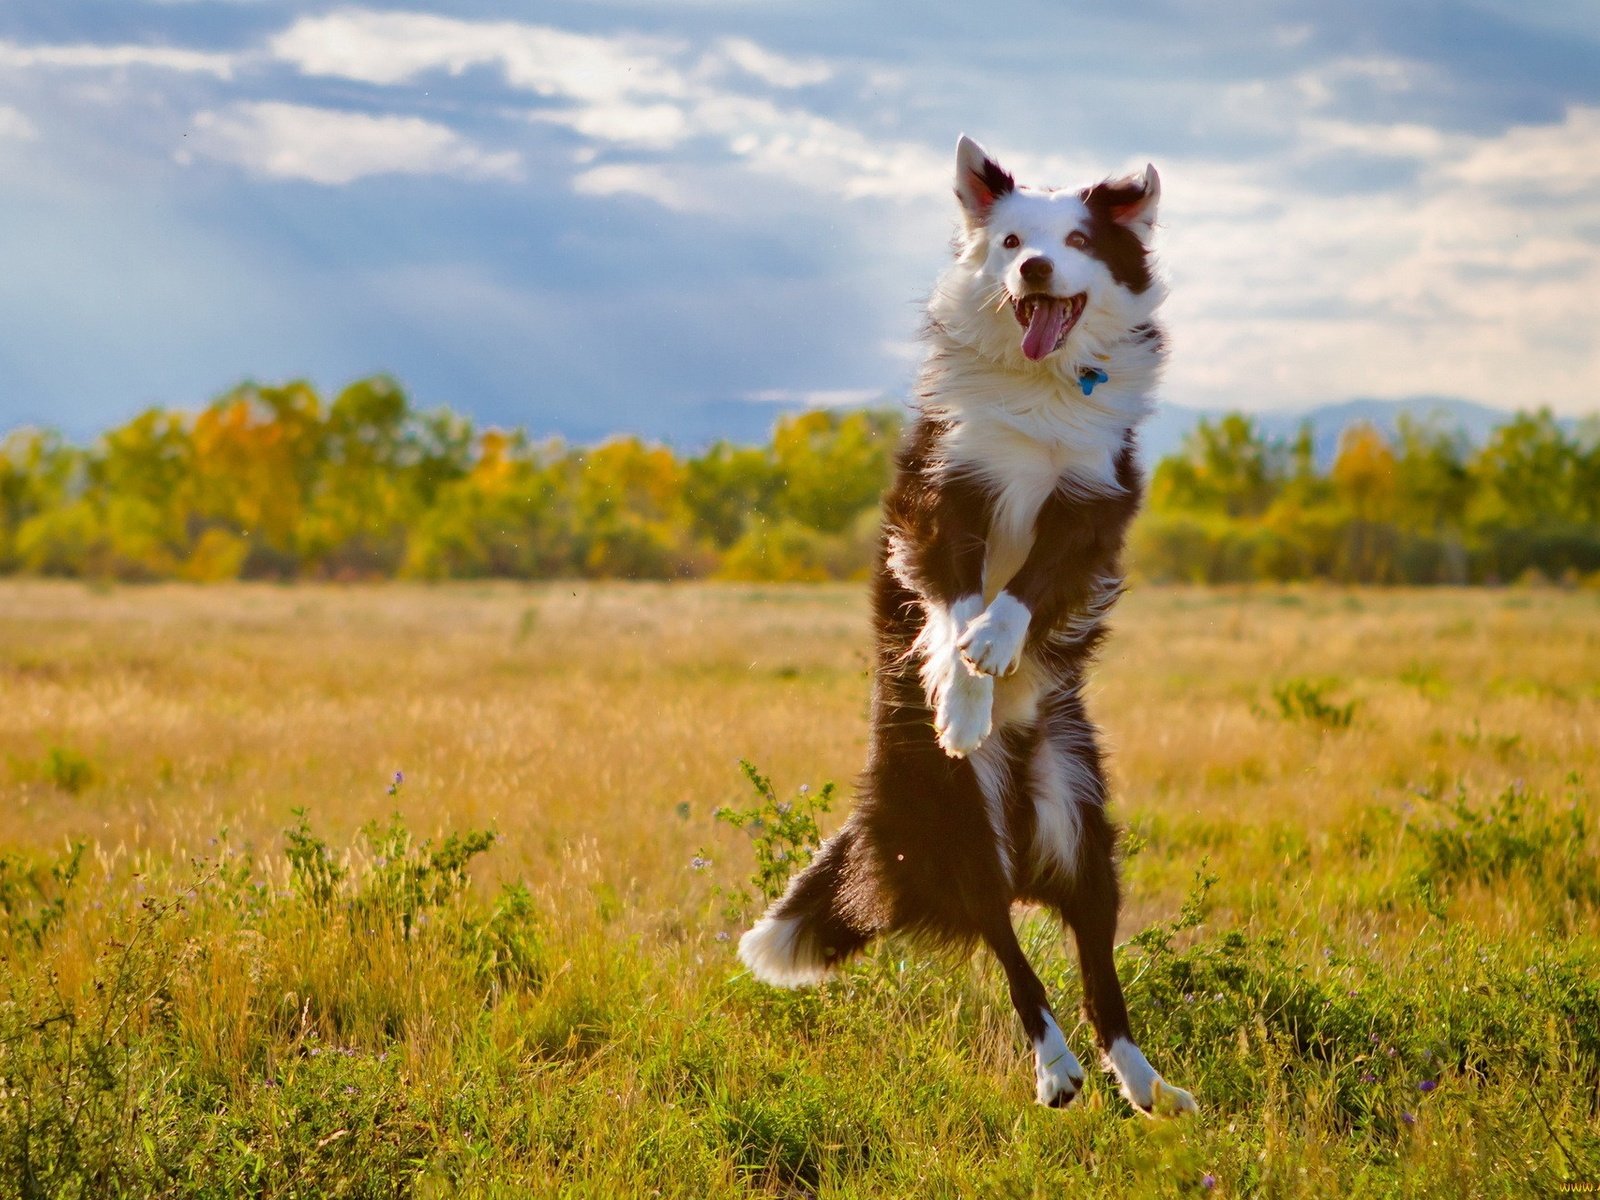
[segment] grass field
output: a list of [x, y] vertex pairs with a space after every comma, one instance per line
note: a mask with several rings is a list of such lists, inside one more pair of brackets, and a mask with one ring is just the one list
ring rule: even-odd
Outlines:
[[[776, 855], [832, 779], [845, 802], [865, 744], [866, 609], [859, 587], [607, 586], [110, 588], [31, 582], [0, 589], [0, 1196], [799, 1195], [851, 1196], [1262, 1195], [1520, 1196], [1600, 1179], [1600, 597], [1562, 591], [1137, 590], [1126, 599], [1090, 701], [1112, 744], [1117, 814], [1129, 829], [1121, 967], [1140, 1040], [1158, 1068], [1200, 1099], [1198, 1119], [1156, 1124], [1133, 1113], [1100, 1076], [1065, 1113], [1032, 1106], [1032, 1063], [993, 962], [931, 960], [889, 942], [821, 991], [782, 994], [742, 974], [730, 939], [759, 908], [758, 855]], [[1045, 918], [1019, 913], [1024, 940], [1064, 1015], [1076, 1011], [1077, 973]], [[763, 825], [744, 832], [712, 815], [721, 806], [767, 809]], [[773, 778], [772, 798], [751, 789], [741, 758]], [[1068, 1040], [1090, 1062], [1087, 1028]]]

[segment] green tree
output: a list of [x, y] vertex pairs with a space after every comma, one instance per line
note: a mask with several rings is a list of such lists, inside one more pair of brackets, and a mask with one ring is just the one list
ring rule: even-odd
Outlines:
[[687, 461], [683, 493], [694, 535], [709, 541], [717, 550], [725, 550], [739, 539], [753, 518], [764, 518], [772, 513], [782, 489], [782, 478], [765, 448], [738, 446], [724, 441], [716, 443], [703, 454]]
[[683, 499], [685, 470], [669, 449], [630, 437], [613, 439], [572, 456], [566, 467], [574, 501], [574, 534], [580, 546], [580, 566], [585, 575], [604, 578], [668, 578], [690, 570], [689, 513]]
[[1580, 518], [1587, 502], [1578, 500], [1578, 448], [1566, 435], [1547, 408], [1532, 414], [1519, 414], [1496, 429], [1472, 465], [1480, 486], [1481, 516], [1492, 524], [1522, 527], [1553, 524]]
[[18, 534], [27, 523], [64, 507], [81, 481], [85, 457], [82, 451], [69, 446], [54, 432], [32, 429], [18, 429], [0, 440], [0, 571], [14, 570], [22, 565], [17, 546]]
[[1165, 510], [1220, 513], [1233, 518], [1258, 515], [1266, 511], [1285, 484], [1289, 475], [1286, 448], [1267, 440], [1251, 417], [1233, 412], [1215, 423], [1203, 418], [1187, 438], [1181, 453], [1158, 464], [1150, 486], [1152, 506]]
[[1360, 421], [1346, 428], [1341, 436], [1338, 454], [1329, 473], [1337, 495], [1349, 513], [1344, 539], [1344, 550], [1339, 573], [1342, 578], [1358, 582], [1382, 582], [1393, 578], [1396, 544], [1394, 521], [1397, 486], [1395, 453], [1384, 435], [1372, 424]]
[[562, 467], [565, 451], [559, 442], [533, 448], [521, 432], [489, 430], [480, 437], [473, 464], [469, 472], [438, 487], [429, 503], [410, 527], [403, 573], [411, 577], [439, 579], [491, 576], [530, 578], [569, 576], [577, 571], [571, 498]]
[[836, 534], [848, 528], [863, 510], [875, 506], [889, 482], [900, 423], [894, 414], [859, 411], [814, 410], [780, 419], [774, 432], [772, 453], [779, 486], [775, 501], [777, 514], [810, 529]]

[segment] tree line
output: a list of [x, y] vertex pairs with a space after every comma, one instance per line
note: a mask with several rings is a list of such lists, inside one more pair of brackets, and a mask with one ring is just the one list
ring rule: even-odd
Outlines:
[[1498, 583], [1534, 576], [1570, 582], [1600, 573], [1600, 426], [1592, 420], [1570, 434], [1547, 410], [1510, 416], [1477, 448], [1458, 429], [1402, 416], [1392, 438], [1367, 422], [1345, 427], [1329, 469], [1318, 469], [1309, 426], [1289, 441], [1266, 439], [1250, 419], [1237, 414], [1198, 425], [1180, 454], [1162, 460], [1152, 471], [1148, 509], [1136, 530], [1135, 560], [1148, 577], [1199, 582], [1326, 579], [1358, 583]]
[[[381, 376], [355, 382], [327, 401], [308, 383], [240, 386], [196, 413], [154, 408], [82, 447], [46, 430], [17, 429], [0, 441], [0, 573], [143, 580], [450, 578], [714, 578], [783, 581], [857, 577], [869, 571], [876, 551], [878, 500], [890, 474], [901, 421], [893, 411], [815, 411], [781, 417], [766, 446], [718, 443], [692, 455], [628, 436], [585, 447], [474, 424], [450, 410], [418, 411], [395, 381]], [[1131, 554], [1136, 571], [1147, 579], [1207, 582], [1325, 578], [1353, 582], [1494, 582], [1526, 576], [1583, 577], [1600, 571], [1600, 439], [1592, 428], [1571, 434], [1546, 412], [1513, 416], [1480, 448], [1436, 424], [1403, 420], [1393, 438], [1366, 424], [1348, 427], [1330, 468], [1317, 466], [1309, 428], [1288, 442], [1269, 439], [1244, 415], [1199, 424], [1180, 453], [1154, 464], [1146, 513], [1136, 523]]]

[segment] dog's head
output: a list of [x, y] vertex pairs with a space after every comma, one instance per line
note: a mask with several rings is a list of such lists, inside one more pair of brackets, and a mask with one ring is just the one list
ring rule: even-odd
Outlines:
[[955, 187], [964, 223], [957, 240], [957, 264], [935, 296], [934, 318], [964, 341], [997, 358], [1020, 357], [1031, 362], [1070, 366], [1149, 319], [1164, 295], [1148, 251], [1161, 188], [1154, 166], [1135, 176], [1102, 182], [1078, 191], [1023, 187], [977, 143], [963, 134], [957, 145]]

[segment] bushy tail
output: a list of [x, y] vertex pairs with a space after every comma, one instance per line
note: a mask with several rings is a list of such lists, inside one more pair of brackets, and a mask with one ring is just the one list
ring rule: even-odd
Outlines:
[[791, 881], [785, 893], [739, 941], [739, 957], [757, 978], [777, 986], [794, 987], [818, 983], [870, 940], [871, 933], [849, 918], [848, 859], [857, 834], [848, 824], [823, 845], [811, 863]]

